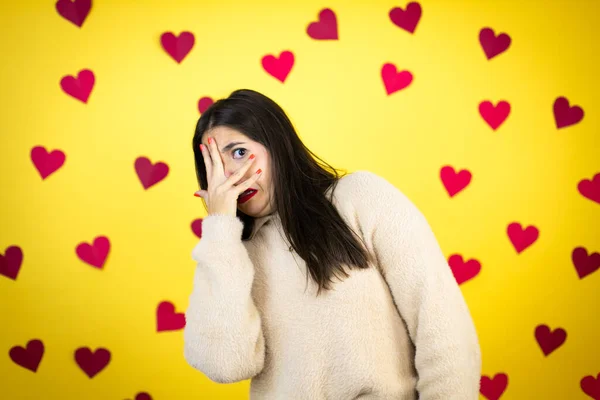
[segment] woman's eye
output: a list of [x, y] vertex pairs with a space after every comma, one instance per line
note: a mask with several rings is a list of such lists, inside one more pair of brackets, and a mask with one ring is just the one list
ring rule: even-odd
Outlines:
[[245, 157], [244, 156], [246, 152], [246, 149], [242, 148], [238, 148], [238, 149], [233, 150], [234, 157], [235, 159], [235, 153], [239, 151], [244, 152], [241, 155], [241, 157]]

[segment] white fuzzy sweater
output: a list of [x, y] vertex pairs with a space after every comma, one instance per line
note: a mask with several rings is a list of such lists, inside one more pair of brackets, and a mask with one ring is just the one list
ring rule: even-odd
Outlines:
[[478, 400], [481, 367], [481, 354], [475, 327], [466, 303], [427, 221], [409, 199], [384, 178], [367, 171], [356, 171], [341, 178], [334, 192], [333, 203], [347, 223], [364, 238], [369, 250], [376, 256], [377, 264], [368, 270], [349, 269], [350, 276], [316, 298], [316, 286], [310, 277], [307, 284], [305, 262], [294, 252], [290, 252], [277, 213], [256, 219], [251, 241], [241, 241], [243, 224], [236, 216], [211, 215], [204, 218], [202, 238], [191, 253], [196, 265], [193, 288], [186, 313], [184, 356], [188, 363], [215, 382], [228, 383], [251, 379], [250, 398], [258, 400], [336, 400], [372, 399], [407, 400]]

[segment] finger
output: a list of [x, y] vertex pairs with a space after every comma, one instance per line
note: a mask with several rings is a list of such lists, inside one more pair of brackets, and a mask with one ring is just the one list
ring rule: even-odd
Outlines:
[[207, 179], [212, 173], [212, 162], [210, 153], [209, 149], [205, 146], [201, 144], [200, 147], [204, 162], [207, 176]]
[[217, 145], [216, 139], [213, 136], [212, 139], [209, 135], [209, 142], [210, 152], [212, 160], [213, 165], [215, 168], [212, 172], [218, 173], [220, 177], [224, 177], [224, 168], [220, 154]]
[[252, 176], [247, 179], [239, 185], [235, 187], [237, 192], [238, 196], [246, 190], [250, 188], [260, 177], [262, 174], [262, 172], [259, 168], [259, 170], [252, 174]]
[[255, 160], [255, 156], [256, 155], [252, 154], [250, 156], [239, 169], [229, 176], [225, 183], [230, 187], [235, 186], [235, 184], [239, 181], [241, 177], [245, 175], [247, 171], [254, 161]]
[[194, 196], [203, 198], [204, 200], [207, 193], [205, 190], [199, 190], [195, 192], [194, 191]]

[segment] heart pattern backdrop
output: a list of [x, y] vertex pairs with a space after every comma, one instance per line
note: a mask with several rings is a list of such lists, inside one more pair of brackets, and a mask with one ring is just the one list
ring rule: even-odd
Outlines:
[[[202, 205], [189, 194], [197, 189], [190, 145], [196, 119], [219, 98], [242, 86], [259, 90], [281, 103], [304, 135], [345, 170], [369, 169], [396, 183], [425, 213], [448, 256], [448, 265], [469, 304], [480, 335], [483, 357], [481, 399], [600, 399], [600, 353], [597, 298], [600, 284], [600, 146], [594, 64], [599, 48], [588, 31], [596, 28], [600, 5], [558, 1], [541, 15], [535, 6], [509, 2], [499, 9], [463, 1], [417, 1], [395, 4], [354, 2], [323, 4], [311, 0], [296, 8], [272, 3], [219, 6], [153, 0], [131, 8], [87, 0], [57, 0], [53, 8], [39, 0], [35, 12], [15, 3], [1, 6], [5, 42], [16, 56], [2, 66], [8, 95], [3, 108], [2, 208], [4, 224], [0, 238], [0, 298], [4, 306], [0, 356], [1, 397], [6, 399], [55, 398], [122, 399], [247, 398], [248, 382], [218, 386], [185, 364], [182, 353], [182, 332], [193, 270], [188, 253], [202, 236]], [[349, 133], [355, 157], [336, 151], [338, 143], [348, 142]], [[51, 59], [44, 71], [27, 67]], [[572, 49], [587, 49], [584, 55]]]

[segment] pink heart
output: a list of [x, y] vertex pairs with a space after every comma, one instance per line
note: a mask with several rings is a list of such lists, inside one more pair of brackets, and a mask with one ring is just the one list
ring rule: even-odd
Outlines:
[[413, 34], [422, 15], [422, 8], [418, 2], [410, 2], [406, 7], [406, 11], [398, 7], [392, 8], [389, 13], [389, 17], [394, 24], [399, 27]]
[[21, 248], [17, 246], [9, 246], [5, 251], [5, 255], [0, 254], [0, 274], [9, 278], [9, 279], [16, 280], [22, 264], [23, 258], [23, 254]]
[[76, 247], [76, 253], [80, 259], [88, 264], [102, 270], [110, 249], [110, 243], [108, 238], [104, 236], [99, 236], [94, 239], [93, 245], [83, 242]]
[[473, 278], [478, 275], [481, 269], [481, 265], [479, 261], [475, 259], [471, 259], [465, 262], [460, 254], [455, 254], [450, 256], [448, 260], [449, 265], [456, 280], [459, 285]]
[[173, 303], [166, 301], [162, 301], [158, 306], [156, 311], [157, 327], [157, 332], [166, 331], [171, 331], [183, 329], [185, 326], [185, 313], [176, 313]]
[[73, 76], [65, 76], [61, 79], [60, 84], [63, 91], [67, 94], [85, 103], [87, 103], [92, 90], [95, 84], [95, 77], [93, 72], [87, 68], [83, 70], [79, 71], [77, 78]]
[[479, 41], [481, 45], [488, 60], [489, 60], [507, 50], [511, 43], [511, 39], [509, 35], [502, 33], [496, 36], [493, 29], [488, 27], [481, 29], [479, 36]]
[[34, 339], [27, 342], [26, 348], [19, 346], [15, 346], [10, 349], [9, 354], [12, 361], [16, 364], [31, 371], [36, 372], [41, 362], [44, 352], [44, 346], [42, 341], [38, 339]]
[[508, 378], [507, 374], [503, 373], [497, 373], [492, 379], [487, 376], [482, 376], [480, 382], [480, 393], [489, 400], [498, 400], [506, 390], [508, 383]]
[[559, 347], [565, 342], [567, 333], [564, 329], [558, 328], [553, 331], [546, 325], [538, 325], [535, 330], [535, 337], [541, 349], [545, 356], [547, 356]]
[[134, 166], [139, 179], [143, 186], [145, 190], [165, 179], [169, 172], [169, 168], [167, 164], [162, 162], [158, 162], [153, 165], [150, 160], [146, 157], [138, 157], [135, 162]]
[[198, 102], [198, 109], [200, 113], [201, 114], [205, 112], [214, 102], [212, 98], [208, 97], [202, 97]]
[[593, 375], [586, 376], [580, 380], [580, 386], [583, 392], [590, 397], [595, 400], [600, 400], [600, 373], [598, 373], [595, 379]]
[[76, 25], [76, 26], [81, 27], [86, 19], [91, 9], [91, 0], [60, 0], [56, 2], [55, 7], [57, 11], [62, 17]]
[[517, 252], [520, 253], [530, 246], [538, 239], [539, 235], [539, 230], [534, 226], [528, 226], [524, 231], [521, 224], [516, 222], [510, 223], [507, 228], [507, 233], [510, 240]]
[[203, 237], [202, 236], [202, 223], [203, 219], [201, 218], [194, 220], [191, 225], [191, 228], [194, 234], [199, 238]]
[[52, 152], [48, 152], [44, 146], [36, 146], [31, 149], [30, 156], [31, 160], [43, 180], [44, 180], [53, 173], [63, 166], [66, 158], [65, 153], [60, 150], [53, 150]]
[[93, 353], [89, 347], [80, 347], [75, 352], [75, 360], [83, 372], [90, 378], [92, 378], [104, 369], [109, 364], [111, 357], [110, 351], [104, 348], [99, 348], [95, 351]]
[[468, 186], [471, 181], [472, 177], [471, 172], [465, 169], [461, 170], [457, 173], [452, 166], [444, 166], [440, 171], [440, 177], [443, 184], [450, 197], [454, 196]]
[[484, 101], [479, 104], [479, 111], [481, 116], [492, 129], [495, 130], [505, 121], [508, 116], [510, 112], [511, 108], [509, 103], [505, 101], [501, 101], [495, 106], [489, 101]]
[[568, 98], [562, 97], [558, 97], [555, 101], [553, 105], [553, 111], [557, 130], [568, 126], [573, 125], [579, 122], [583, 119], [584, 113], [583, 109], [578, 106], [570, 106]]
[[319, 40], [338, 40], [338, 34], [337, 21], [335, 13], [330, 9], [327, 8], [322, 10], [319, 14], [319, 21], [310, 23], [307, 29], [307, 33], [311, 38]]
[[600, 204], [600, 173], [597, 173], [592, 180], [585, 179], [580, 181], [578, 184], [578, 190], [580, 194], [589, 199], [595, 202]]
[[283, 83], [287, 78], [293, 66], [295, 61], [294, 54], [290, 51], [282, 51], [277, 59], [274, 55], [267, 55], [262, 58], [262, 65], [265, 71]]
[[171, 32], [166, 32], [161, 35], [161, 43], [163, 48], [177, 63], [181, 63], [183, 59], [187, 56], [192, 49], [195, 43], [195, 38], [193, 33], [185, 31], [180, 33], [178, 37]]
[[573, 250], [572, 255], [572, 261], [579, 277], [581, 279], [600, 269], [600, 253], [595, 252], [588, 255], [587, 250], [583, 247], [578, 247]]
[[412, 83], [413, 79], [412, 73], [406, 70], [397, 73], [397, 69], [395, 65], [391, 63], [387, 63], [383, 65], [381, 72], [381, 76], [388, 96], [395, 92], [403, 89], [407, 87]]

